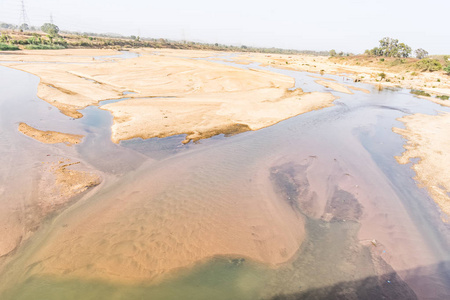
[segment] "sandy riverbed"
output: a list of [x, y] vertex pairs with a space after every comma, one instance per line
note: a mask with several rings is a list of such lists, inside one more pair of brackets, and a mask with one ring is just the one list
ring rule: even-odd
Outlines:
[[[26, 261], [27, 275], [40, 274], [132, 283], [156, 280], [174, 271], [218, 255], [244, 257], [273, 266], [287, 262], [295, 255], [305, 238], [304, 217], [292, 208], [290, 190], [286, 188], [286, 182], [303, 187], [309, 165], [295, 164], [290, 159], [284, 164], [254, 159], [257, 148], [236, 150], [222, 145], [213, 151], [198, 151], [186, 160], [181, 156], [148, 166], [124, 178], [122, 182], [103, 190], [95, 201], [54, 220], [54, 230], [47, 235], [45, 245], [32, 252]], [[230, 134], [266, 127], [298, 114], [331, 105], [335, 97], [329, 93], [303, 93], [300, 89], [289, 91], [293, 84], [292, 78], [274, 73], [239, 69], [203, 61], [190, 60], [183, 57], [200, 57], [202, 53], [189, 53], [172, 50], [155, 54], [141, 50], [141, 58], [75, 65], [10, 64], [16, 68], [41, 75], [40, 95], [70, 116], [81, 117], [77, 109], [96, 104], [101, 100], [122, 98], [125, 91], [136, 92], [125, 96], [132, 99], [101, 106], [114, 114], [113, 138], [115, 142], [135, 137], [145, 138], [187, 134], [186, 142], [222, 133]], [[415, 231], [406, 239], [409, 230], [390, 226], [385, 214], [378, 212], [384, 202], [372, 197], [382, 184], [372, 178], [364, 189], [364, 174], [378, 174], [377, 178], [383, 178], [374, 164], [352, 174], [337, 164], [337, 159], [330, 156], [326, 164], [307, 175], [315, 189], [298, 204], [304, 214], [312, 218], [321, 218], [325, 222], [362, 222], [361, 238], [367, 245], [390, 250], [397, 255], [389, 261], [397, 271], [415, 267], [410, 261], [430, 262], [429, 257], [404, 261], [399, 254], [411, 249]], [[53, 191], [53, 198], [45, 194], [42, 200], [53, 201], [47, 208], [52, 212], [54, 203], [67, 201], [74, 192], [78, 193], [100, 182], [97, 176], [70, 170], [81, 165], [76, 162], [59, 160], [42, 166], [44, 177], [38, 187], [43, 191]], [[334, 196], [324, 195], [319, 202], [314, 198], [325, 192], [322, 183], [325, 171], [334, 164], [336, 179], [324, 176], [337, 182]], [[398, 200], [396, 206], [389, 205], [390, 218], [407, 218], [403, 207]], [[390, 229], [367, 226], [374, 219]], [[391, 238], [393, 232], [404, 238], [401, 244]], [[289, 144], [289, 149], [301, 149], [305, 143]], [[63, 183], [68, 183], [67, 188], [51, 189]], [[413, 228], [412, 221], [407, 219], [405, 228]], [[351, 88], [347, 84], [334, 89]], [[322, 150], [330, 155], [329, 147]], [[374, 237], [383, 241], [373, 243]], [[318, 157], [308, 156], [313, 162]], [[220, 157], [217, 151], [224, 151]]]
[[[294, 86], [294, 80], [287, 76], [259, 70], [246, 70], [205, 61], [189, 59], [184, 57], [194, 58], [214, 55], [214, 52], [162, 50], [153, 50], [139, 50], [141, 57], [111, 62], [97, 62], [86, 64], [86, 58], [94, 54], [100, 55], [101, 51], [95, 52], [89, 49], [83, 57], [79, 49], [73, 54], [78, 56], [68, 56], [67, 62], [76, 62], [76, 57], [81, 57], [80, 62], [85, 64], [65, 64], [9, 63], [5, 65], [35, 74], [41, 78], [38, 90], [38, 96], [58, 108], [62, 113], [75, 118], [83, 116], [77, 110], [90, 105], [96, 105], [102, 100], [123, 98], [125, 92], [134, 92], [125, 96], [133, 99], [103, 106], [115, 116], [111, 139], [115, 142], [138, 137], [147, 138], [187, 134], [185, 142], [213, 136], [221, 133], [231, 134], [249, 130], [255, 130], [272, 125], [280, 121], [312, 110], [330, 106], [335, 98], [330, 93], [304, 93], [299, 89], [293, 92], [288, 90]], [[43, 58], [33, 54], [32, 59], [44, 60], [49, 56], [55, 55], [54, 61], [63, 62], [69, 50], [65, 50], [60, 57], [56, 51]], [[30, 55], [24, 52], [23, 56]]]

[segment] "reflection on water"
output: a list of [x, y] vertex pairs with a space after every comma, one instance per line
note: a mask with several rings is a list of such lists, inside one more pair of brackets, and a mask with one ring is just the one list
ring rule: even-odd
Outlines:
[[[389, 299], [444, 298], [450, 294], [449, 226], [440, 221], [439, 211], [424, 190], [417, 187], [409, 166], [398, 165], [393, 157], [402, 152], [403, 139], [390, 130], [402, 126], [396, 119], [406, 114], [419, 112], [431, 114], [448, 109], [411, 96], [405, 91], [377, 91], [368, 85], [354, 84], [371, 90], [372, 94], [357, 92], [353, 96], [337, 93], [341, 98], [335, 102], [335, 106], [295, 117], [268, 128], [227, 138], [217, 137], [194, 144], [181, 146], [182, 136], [142, 141], [136, 139], [115, 144], [110, 141], [112, 118], [110, 113], [93, 106], [83, 110], [84, 119], [76, 120], [60, 117], [55, 109], [43, 122], [47, 126], [57, 125], [86, 133], [86, 138], [76, 149], [83, 159], [104, 172], [124, 175], [119, 183], [105, 187], [104, 191], [61, 215], [39, 233], [36, 239], [18, 252], [18, 257], [33, 257], [41, 248], [38, 241], [45, 241], [50, 245], [57, 240], [59, 228], [68, 223], [67, 230], [82, 231], [78, 239], [68, 240], [68, 247], [97, 247], [96, 239], [110, 233], [113, 241], [125, 241], [130, 239], [131, 230], [148, 224], [155, 234], [167, 234], [159, 242], [175, 233], [167, 229], [195, 235], [204, 225], [199, 221], [196, 227], [179, 229], [177, 224], [195, 224], [191, 216], [201, 217], [239, 212], [240, 216], [230, 215], [229, 219], [239, 224], [255, 222], [246, 214], [247, 205], [240, 212], [228, 204], [245, 200], [260, 201], [267, 196], [260, 190], [271, 189], [292, 211], [292, 215], [304, 218], [306, 236], [299, 250], [292, 259], [276, 268], [270, 268], [238, 255], [230, 258], [216, 257], [174, 273], [158, 283], [146, 284], [145, 280], [139, 284], [111, 282], [85, 278], [64, 274], [56, 276], [43, 272], [46, 262], [21, 259], [11, 262], [8, 274], [8, 289], [4, 299], [129, 299], [329, 299], [341, 294], [342, 298], [377, 299], [381, 296]], [[103, 224], [102, 231], [94, 235], [76, 222], [90, 212], [102, 211], [106, 214], [111, 210], [109, 205], [123, 203], [111, 222]], [[307, 73], [264, 68], [294, 77], [297, 86], [307, 91], [328, 91], [325, 87], [316, 84]], [[233, 232], [233, 224], [227, 224], [225, 218], [207, 226], [222, 226], [217, 232]], [[115, 246], [100, 246], [107, 258], [119, 249]], [[144, 251], [158, 246], [145, 239], [140, 249]], [[255, 174], [262, 174], [267, 180], [264, 187], [254, 178]], [[64, 246], [59, 258], [47, 257], [56, 266], [64, 256]], [[95, 261], [87, 262], [84, 267], [95, 270]], [[345, 80], [338, 76], [327, 76], [340, 81]], [[77, 260], [80, 254], [75, 251], [72, 259]], [[84, 232], [88, 241], [83, 245]], [[33, 113], [29, 117], [39, 122]], [[245, 238], [238, 243], [250, 243]], [[10, 126], [2, 122], [3, 129]]]

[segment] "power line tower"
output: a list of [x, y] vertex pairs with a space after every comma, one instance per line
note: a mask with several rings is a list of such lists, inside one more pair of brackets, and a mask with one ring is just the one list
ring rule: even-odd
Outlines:
[[24, 0], [21, 0], [21, 10], [20, 25], [26, 24], [29, 25], [29, 21], [26, 11], [25, 7]]

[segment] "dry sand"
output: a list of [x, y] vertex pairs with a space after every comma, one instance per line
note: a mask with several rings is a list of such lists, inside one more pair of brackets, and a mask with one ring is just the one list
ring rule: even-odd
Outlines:
[[443, 106], [447, 106], [450, 107], [450, 100], [443, 100], [438, 98], [423, 96], [418, 96], [418, 98], [420, 98], [431, 101], [432, 102], [439, 104]]
[[347, 87], [341, 84], [334, 82], [325, 81], [321, 80], [316, 80], [315, 82], [328, 88], [330, 88], [336, 91], [349, 94], [353, 94]]
[[398, 162], [404, 164], [409, 163], [411, 158], [421, 158], [418, 163], [413, 164], [412, 168], [416, 173], [416, 180], [422, 185], [426, 187], [432, 197], [446, 215], [450, 215], [450, 198], [448, 193], [450, 192], [450, 133], [450, 114], [446, 113], [434, 116], [421, 114], [417, 114], [403, 117], [399, 119], [405, 124], [406, 129], [393, 128], [393, 131], [401, 135], [408, 140], [407, 144], [404, 146], [406, 150], [401, 156], [397, 157]]
[[75, 144], [79, 144], [84, 136], [83, 135], [79, 135], [63, 133], [54, 131], [44, 131], [34, 128], [30, 126], [25, 123], [20, 123], [18, 129], [19, 131], [28, 136], [43, 143], [52, 144], [59, 143], [63, 143], [69, 146]]
[[137, 137], [148, 138], [187, 134], [185, 142], [194, 141], [223, 133], [232, 134], [250, 130], [255, 130], [272, 125], [280, 121], [308, 111], [330, 106], [335, 98], [333, 95], [325, 93], [304, 93], [300, 91], [290, 92], [285, 90], [268, 88], [253, 91], [217, 94], [204, 94], [200, 96], [183, 97], [172, 99], [136, 99], [109, 104], [102, 107], [112, 112], [115, 117], [114, 120], [112, 140], [116, 142]]
[[[316, 80], [315, 82], [328, 88], [330, 88], [336, 91], [349, 94], [353, 94], [352, 90], [360, 91], [368, 94], [371, 92], [368, 90], [363, 88], [357, 87], [351, 85], [343, 84], [335, 82], [332, 81], [332, 82], [320, 80]], [[332, 79], [322, 78], [327, 80], [331, 80]]]
[[80, 63], [88, 63], [92, 62], [94, 56], [109, 56], [122, 54], [120, 52], [113, 50], [101, 49], [103, 50], [95, 49], [62, 49], [60, 50], [32, 50], [10, 51], [3, 51], [0, 54], [0, 61], [6, 61], [11, 62], [15, 61], [26, 62], [47, 62]]

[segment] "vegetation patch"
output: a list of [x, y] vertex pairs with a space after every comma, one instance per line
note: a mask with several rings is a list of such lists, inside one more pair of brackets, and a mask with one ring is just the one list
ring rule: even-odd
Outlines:
[[423, 72], [425, 71], [429, 71], [430, 72], [442, 70], [443, 67], [439, 61], [440, 60], [428, 58], [424, 58], [416, 63], [414, 66], [417, 70], [418, 69]]
[[431, 95], [428, 93], [422, 90], [418, 90], [412, 89], [410, 92], [410, 93], [415, 95], [422, 96], [430, 97]]
[[27, 45], [26, 44], [25, 49], [34, 50], [50, 50], [65, 49], [65, 47], [60, 45], [52, 44], [51, 45], [45, 44], [40, 44], [34, 45], [36, 44], [30, 44], [32, 45]]
[[445, 95], [439, 95], [441, 96], [437, 95], [436, 98], [443, 100], [448, 100], [449, 98], [449, 96]]
[[19, 48], [17, 46], [3, 43], [0, 43], [0, 51], [10, 51], [19, 50]]
[[448, 73], [449, 75], [450, 73], [450, 64], [444, 68], [444, 71]]

